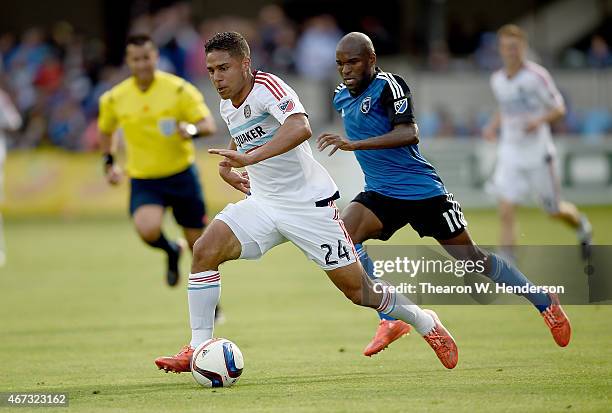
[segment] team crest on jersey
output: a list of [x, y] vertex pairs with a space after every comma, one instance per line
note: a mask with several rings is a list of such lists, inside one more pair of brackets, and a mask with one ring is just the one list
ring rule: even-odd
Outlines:
[[251, 110], [250, 105], [247, 104], [244, 108], [244, 116], [245, 118], [249, 118], [251, 115]]
[[371, 98], [370, 96], [366, 96], [368, 97], [364, 98], [362, 102], [361, 101], [360, 109], [362, 113], [366, 114], [369, 112], [371, 105]]
[[404, 98], [394, 102], [394, 107], [396, 115], [397, 114], [403, 114], [406, 110], [408, 106], [407, 98]]
[[159, 119], [158, 126], [160, 131], [163, 135], [168, 137], [174, 134], [176, 130], [176, 120], [174, 119], [169, 118]]
[[291, 112], [295, 107], [295, 105], [292, 99], [290, 99], [280, 103], [278, 106], [280, 110], [284, 113]]

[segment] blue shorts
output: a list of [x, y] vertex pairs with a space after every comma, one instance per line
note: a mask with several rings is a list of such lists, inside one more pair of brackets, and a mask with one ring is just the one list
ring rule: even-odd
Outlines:
[[203, 228], [206, 222], [206, 210], [196, 166], [192, 165], [180, 173], [166, 177], [153, 179], [131, 179], [130, 206], [130, 216], [142, 205], [159, 205], [165, 207], [171, 207], [176, 221], [180, 226], [188, 228]]

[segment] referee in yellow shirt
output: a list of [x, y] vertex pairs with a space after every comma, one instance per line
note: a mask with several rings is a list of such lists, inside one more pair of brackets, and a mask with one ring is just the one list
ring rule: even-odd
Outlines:
[[148, 35], [133, 35], [128, 38], [126, 49], [126, 62], [132, 75], [101, 96], [98, 125], [107, 181], [114, 186], [120, 182], [123, 174], [122, 169], [113, 161], [116, 148], [115, 135], [122, 135], [126, 145], [126, 169], [131, 181], [130, 210], [138, 234], [147, 245], [164, 250], [168, 256], [167, 281], [172, 287], [178, 283], [179, 275], [178, 263], [183, 247], [180, 243], [168, 240], [162, 231], [163, 216], [166, 208], [171, 207], [177, 223], [182, 226], [186, 240], [191, 248], [202, 233], [206, 222], [206, 212], [196, 167], [194, 166], [195, 152], [192, 137], [210, 135], [216, 131], [215, 123], [201, 93], [191, 84], [183, 79], [156, 69], [159, 57], [157, 48]]

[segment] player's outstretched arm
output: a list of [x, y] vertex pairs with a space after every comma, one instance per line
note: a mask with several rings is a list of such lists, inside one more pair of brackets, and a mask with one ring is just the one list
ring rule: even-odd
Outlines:
[[289, 151], [308, 139], [312, 136], [312, 131], [306, 115], [302, 113], [297, 113], [288, 117], [270, 141], [264, 145], [248, 153], [241, 153], [235, 150], [227, 149], [209, 149], [209, 153], [220, 155], [226, 158], [218, 165], [226, 167], [242, 167], [254, 164]]
[[317, 146], [320, 152], [329, 146], [333, 147], [328, 156], [333, 155], [338, 149], [347, 151], [364, 150], [384, 149], [407, 146], [419, 143], [419, 137], [418, 126], [414, 123], [402, 123], [394, 126], [392, 130], [386, 134], [357, 141], [351, 141], [344, 137], [336, 134], [324, 133], [317, 138]]

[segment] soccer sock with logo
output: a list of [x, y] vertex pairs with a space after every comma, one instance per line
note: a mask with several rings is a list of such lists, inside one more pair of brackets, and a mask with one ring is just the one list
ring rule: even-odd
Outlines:
[[[368, 277], [374, 281], [378, 280], [377, 279], [374, 274], [374, 265], [366, 250], [361, 243], [354, 245], [359, 259]], [[392, 321], [396, 319], [381, 312], [378, 312], [379, 318], [382, 320], [387, 320]]]
[[[381, 303], [376, 311], [403, 321], [412, 325], [420, 335], [425, 335], [431, 331], [435, 325], [433, 318], [419, 307], [402, 294], [394, 292], [392, 293], [386, 288], [382, 288], [382, 298]], [[379, 280], [376, 282], [383, 286], [390, 286], [385, 282]]]
[[190, 321], [192, 332], [192, 337], [190, 345], [194, 348], [205, 341], [211, 339], [213, 335], [215, 312], [215, 308], [219, 302], [220, 294], [220, 275], [219, 271], [205, 271], [189, 275], [188, 284], [188, 296], [190, 317]]
[[173, 242], [168, 240], [161, 231], [158, 239], [152, 242], [146, 241], [147, 244], [155, 248], [161, 249], [169, 255], [178, 253], [178, 248], [177, 244]]
[[[533, 284], [528, 280], [524, 274], [520, 272], [517, 268], [508, 263], [496, 254], [490, 253], [488, 256], [489, 264], [490, 262], [489, 269], [490, 274], [486, 274], [497, 284], [504, 284], [508, 286], [533, 286]], [[551, 302], [549, 296], [543, 293], [528, 293], [524, 294], [520, 294], [530, 301], [540, 312], [544, 312]]]

